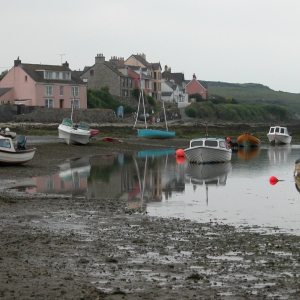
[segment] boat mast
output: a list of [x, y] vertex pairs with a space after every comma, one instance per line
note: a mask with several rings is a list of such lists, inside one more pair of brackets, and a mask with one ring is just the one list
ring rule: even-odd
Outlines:
[[166, 127], [167, 132], [168, 130], [167, 121], [165, 109], [164, 102], [164, 100], [162, 100], [163, 106], [164, 115]]

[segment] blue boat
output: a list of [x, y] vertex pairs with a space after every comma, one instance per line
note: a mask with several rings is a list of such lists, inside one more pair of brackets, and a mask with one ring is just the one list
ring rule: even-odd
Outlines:
[[140, 137], [152, 139], [163, 139], [172, 138], [175, 136], [175, 132], [171, 131], [162, 130], [150, 129], [138, 129], [138, 136]]

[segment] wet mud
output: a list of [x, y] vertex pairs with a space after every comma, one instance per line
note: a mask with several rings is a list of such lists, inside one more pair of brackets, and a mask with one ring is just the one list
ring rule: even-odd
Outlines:
[[17, 190], [6, 189], [9, 185], [23, 178], [46, 175], [56, 172], [59, 164], [67, 159], [91, 155], [166, 148], [183, 148], [188, 146], [188, 139], [176, 139], [160, 141], [141, 140], [136, 138], [126, 138], [120, 142], [112, 143], [95, 140], [85, 146], [68, 146], [52, 137], [28, 137], [28, 143], [34, 144], [37, 149], [34, 159], [24, 166], [1, 168], [0, 224], [0, 299], [176, 299], [300, 299], [300, 237], [278, 233], [270, 234], [257, 233], [255, 227], [239, 229], [216, 222], [203, 223], [169, 218], [150, 218], [145, 211], [129, 210], [124, 201], [117, 199], [88, 199], [64, 196], [39, 194], [30, 195]]

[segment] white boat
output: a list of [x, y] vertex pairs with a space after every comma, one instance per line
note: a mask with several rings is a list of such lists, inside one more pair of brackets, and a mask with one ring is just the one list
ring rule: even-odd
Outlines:
[[59, 137], [59, 138], [64, 139], [67, 144], [80, 144], [84, 145], [88, 143], [91, 135], [89, 125], [83, 122], [79, 122], [79, 124], [74, 125], [72, 120], [67, 118], [66, 117], [58, 127]]
[[215, 137], [202, 137], [200, 138], [195, 138], [190, 141], [190, 147], [184, 150], [185, 156], [189, 162], [196, 163], [217, 163], [231, 161], [232, 151], [227, 145], [225, 138]]
[[267, 135], [268, 139], [270, 143], [279, 144], [290, 144], [292, 139], [292, 137], [288, 131], [287, 127], [277, 126], [272, 126], [271, 128], [270, 126], [269, 132]]
[[26, 143], [27, 139], [24, 135], [20, 135], [18, 138], [16, 146], [13, 143], [12, 139], [9, 137], [5, 137], [0, 135], [0, 164], [3, 165], [20, 165], [28, 162], [34, 157], [35, 151], [36, 149], [32, 147], [26, 147]]
[[9, 137], [13, 139], [15, 138], [17, 134], [15, 133], [17, 132], [13, 132], [9, 130], [11, 129], [7, 128], [3, 130], [0, 128], [0, 135], [5, 137]]

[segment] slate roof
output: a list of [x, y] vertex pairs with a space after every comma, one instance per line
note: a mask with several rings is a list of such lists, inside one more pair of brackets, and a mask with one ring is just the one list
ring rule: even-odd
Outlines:
[[0, 98], [2, 96], [12, 89], [13, 88], [0, 88]]
[[[78, 77], [76, 73], [74, 72], [69, 68], [65, 66], [55, 65], [30, 64], [26, 64], [22, 63], [20, 66], [35, 82], [44, 83], [62, 83], [81, 84], [85, 84], [82, 80], [82, 79]], [[45, 79], [42, 72], [38, 71], [40, 70], [55, 71], [67, 71], [71, 73], [71, 80], [57, 79]]]
[[175, 83], [176, 83], [181, 86], [184, 81], [185, 83], [184, 74], [182, 73], [172, 73], [169, 71], [165, 71], [163, 72], [162, 73], [162, 78], [164, 78], [170, 80], [171, 80], [171, 79], [175, 81]]
[[138, 55], [132, 55], [133, 57], [139, 61], [145, 66], [153, 67], [152, 68], [153, 70], [157, 70], [162, 69], [161, 66], [161, 64], [159, 63], [150, 63], [143, 58], [142, 56]]

